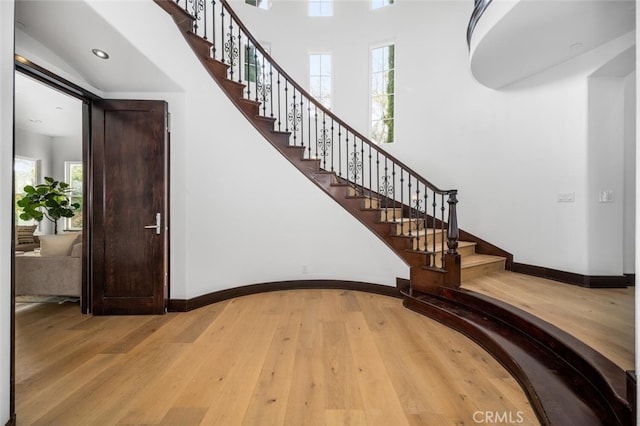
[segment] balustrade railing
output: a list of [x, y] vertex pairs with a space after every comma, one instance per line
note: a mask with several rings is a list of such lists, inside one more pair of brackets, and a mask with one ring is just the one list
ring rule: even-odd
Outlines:
[[381, 220], [397, 223], [397, 235], [413, 237], [413, 250], [443, 254], [431, 257], [429, 266], [443, 267], [445, 253], [456, 254], [458, 234], [456, 213], [457, 191], [439, 189], [367, 138], [349, 126], [312, 96], [282, 69], [248, 30], [225, 0], [175, 0], [194, 19], [193, 32], [212, 43], [211, 57], [227, 65], [229, 79], [245, 85], [244, 98], [260, 103], [260, 115], [274, 119], [274, 130], [290, 133], [290, 145], [304, 147], [304, 158], [319, 160], [321, 169], [335, 173], [339, 181], [351, 185], [351, 195], [364, 197], [366, 207], [381, 209]]
[[467, 43], [469, 47], [471, 43], [471, 38], [478, 22], [481, 17], [486, 9], [488, 7], [492, 0], [474, 0], [474, 8], [467, 29]]

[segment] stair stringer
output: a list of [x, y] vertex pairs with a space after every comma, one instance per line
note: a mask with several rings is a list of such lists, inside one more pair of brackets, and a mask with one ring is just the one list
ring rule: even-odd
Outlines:
[[[153, 0], [171, 16], [185, 39], [202, 64], [226, 95], [258, 132], [295, 167], [385, 243], [410, 269], [411, 282], [421, 291], [437, 293], [441, 286], [457, 288], [460, 286], [460, 256], [445, 265], [445, 269], [427, 266], [433, 253], [415, 251], [410, 237], [404, 236], [400, 238], [393, 234], [397, 224], [381, 221], [380, 208], [366, 208], [365, 202], [368, 198], [364, 196], [353, 196], [348, 193], [350, 185], [341, 183], [335, 172], [324, 171], [320, 169], [320, 160], [303, 158], [304, 147], [289, 145], [290, 133], [273, 130], [273, 119], [258, 115], [260, 103], [243, 98], [244, 84], [227, 79], [227, 65], [211, 58], [212, 43], [192, 32], [194, 18], [172, 0]], [[452, 274], [447, 273], [446, 266], [458, 269]]]

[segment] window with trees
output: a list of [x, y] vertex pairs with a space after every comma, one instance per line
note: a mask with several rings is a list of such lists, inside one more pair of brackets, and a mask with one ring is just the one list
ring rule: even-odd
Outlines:
[[393, 44], [375, 48], [371, 50], [371, 136], [372, 140], [378, 143], [389, 143], [394, 142], [394, 64], [395, 48]]
[[81, 162], [70, 162], [65, 162], [65, 182], [68, 183], [71, 190], [69, 196], [71, 204], [76, 203], [80, 203], [80, 208], [76, 212], [74, 216], [70, 218], [65, 218], [65, 230], [81, 230], [83, 227], [83, 216], [82, 212], [84, 207], [83, 200], [83, 167]]
[[14, 205], [15, 217], [15, 223], [18, 225], [32, 225], [37, 223], [33, 220], [25, 221], [19, 218], [21, 208], [18, 207], [17, 203], [25, 194], [24, 187], [28, 185], [34, 186], [37, 185], [39, 178], [39, 160], [20, 156], [16, 156], [14, 160], [14, 174], [15, 178], [14, 182], [15, 200], [16, 204]]

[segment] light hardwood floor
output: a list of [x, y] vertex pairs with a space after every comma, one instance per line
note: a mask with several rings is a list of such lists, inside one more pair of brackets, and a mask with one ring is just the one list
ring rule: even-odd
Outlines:
[[463, 284], [464, 288], [491, 296], [533, 314], [567, 332], [598, 351], [625, 370], [635, 370], [635, 287], [623, 289], [591, 289], [506, 271], [477, 278]]
[[17, 314], [16, 353], [16, 397], [18, 424], [93, 425], [132, 424], [203, 425], [404, 425], [451, 425], [474, 424], [488, 413], [508, 413], [522, 424], [539, 424], [521, 388], [505, 369], [480, 347], [458, 333], [402, 307], [401, 300], [372, 294], [338, 290], [294, 290], [247, 296], [211, 305], [191, 312], [141, 317], [82, 317], [77, 306], [44, 304]]

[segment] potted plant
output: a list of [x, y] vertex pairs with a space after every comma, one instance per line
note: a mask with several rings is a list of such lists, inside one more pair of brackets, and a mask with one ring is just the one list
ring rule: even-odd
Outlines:
[[54, 234], [57, 234], [57, 223], [60, 218], [64, 217], [69, 218], [74, 216], [76, 210], [80, 208], [80, 203], [71, 203], [69, 197], [71, 190], [69, 184], [57, 181], [50, 177], [45, 177], [45, 183], [34, 186], [28, 185], [24, 187], [25, 194], [21, 199], [17, 201], [17, 205], [21, 208], [21, 213], [19, 217], [23, 220], [35, 220], [40, 222], [44, 217], [54, 223]]

